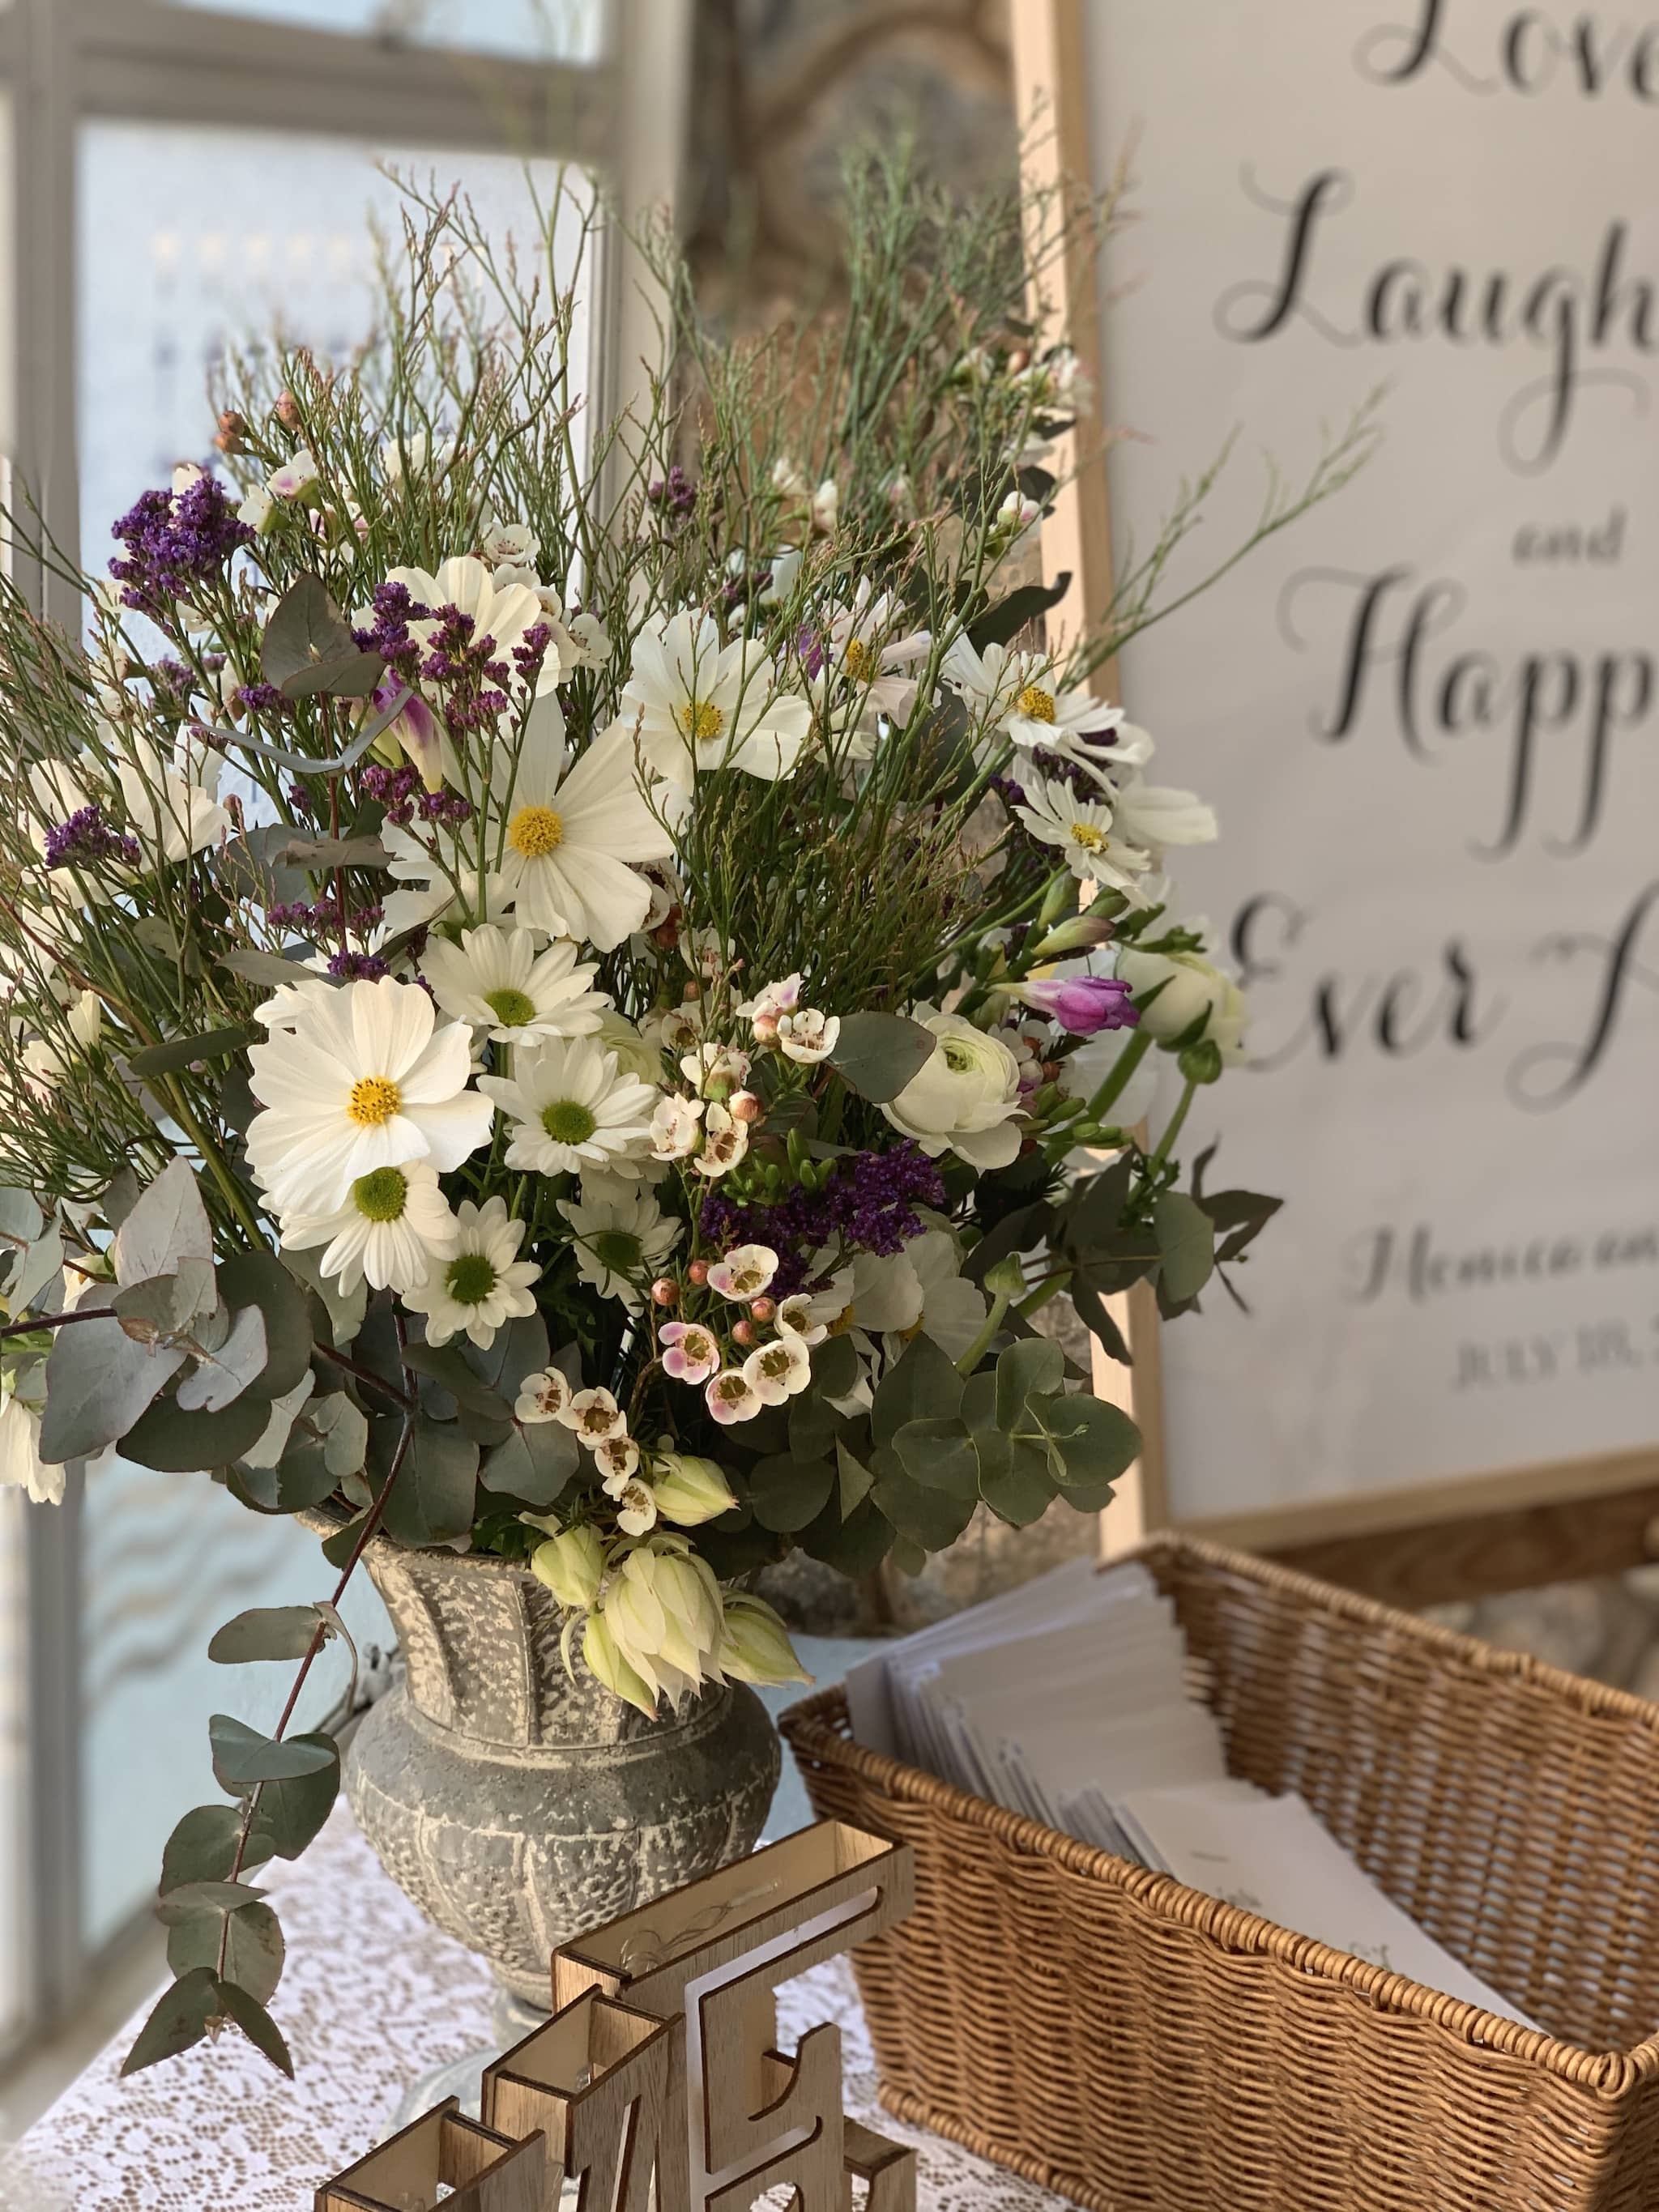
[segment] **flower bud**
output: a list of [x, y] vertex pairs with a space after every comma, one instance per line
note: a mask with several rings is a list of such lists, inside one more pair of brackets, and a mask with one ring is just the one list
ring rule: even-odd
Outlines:
[[651, 1285], [651, 1295], [653, 1304], [661, 1308], [672, 1308], [678, 1304], [680, 1293], [678, 1283], [672, 1278], [659, 1277]]
[[289, 430], [298, 429], [301, 420], [301, 411], [296, 400], [290, 392], [284, 390], [279, 394], [276, 405], [276, 413], [280, 422]]
[[769, 1297], [762, 1296], [752, 1300], [750, 1306], [750, 1316], [753, 1320], [761, 1324], [769, 1323], [775, 1318], [776, 1309], [775, 1301]]
[[652, 1471], [654, 1499], [659, 1517], [681, 1527], [696, 1526], [729, 1510], [737, 1502], [718, 1463], [706, 1458], [669, 1452], [654, 1458]]
[[233, 409], [221, 411], [213, 442], [216, 448], [228, 455], [239, 452], [246, 437], [247, 424], [245, 417]]
[[603, 1577], [605, 1559], [604, 1547], [597, 1531], [584, 1524], [554, 1535], [537, 1548], [531, 1561], [532, 1573], [549, 1589], [561, 1606], [572, 1610], [592, 1607], [598, 1597]]
[[738, 1592], [726, 1597], [718, 1662], [725, 1674], [747, 1682], [763, 1685], [811, 1682], [813, 1678], [802, 1668], [781, 1618], [763, 1599]]
[[702, 1286], [708, 1280], [708, 1263], [705, 1261], [697, 1258], [690, 1263], [686, 1271], [690, 1280], [695, 1285]]
[[745, 1316], [734, 1324], [731, 1333], [734, 1340], [745, 1346], [750, 1346], [756, 1341], [757, 1333], [753, 1322]]
[[1199, 1085], [1208, 1085], [1218, 1080], [1223, 1071], [1223, 1057], [1220, 1047], [1212, 1039], [1202, 1038], [1182, 1050], [1177, 1058], [1177, 1066], [1184, 1079]]
[[752, 1029], [756, 1041], [762, 1044], [775, 1044], [778, 1035], [778, 1014], [768, 1009], [757, 1013], [752, 1021]]
[[745, 1123], [754, 1123], [761, 1119], [764, 1112], [764, 1104], [759, 1097], [750, 1091], [740, 1090], [732, 1094], [727, 1103], [728, 1110], [735, 1121]]

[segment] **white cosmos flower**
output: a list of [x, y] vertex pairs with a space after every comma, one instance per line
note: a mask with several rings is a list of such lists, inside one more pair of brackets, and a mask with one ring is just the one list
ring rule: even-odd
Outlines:
[[635, 638], [629, 679], [620, 701], [620, 723], [630, 734], [637, 724], [641, 750], [655, 771], [681, 793], [691, 793], [696, 772], [733, 768], [772, 781], [791, 771], [810, 730], [811, 708], [805, 697], [781, 690], [775, 664], [751, 642], [740, 638], [722, 647], [718, 627], [710, 615], [684, 611], [649, 622]]
[[537, 1048], [516, 1053], [513, 1077], [480, 1077], [479, 1086], [514, 1124], [506, 1164], [544, 1174], [580, 1173], [595, 1167], [625, 1172], [628, 1158], [641, 1159], [647, 1150], [657, 1093], [637, 1079], [620, 1073], [615, 1056], [586, 1038], [548, 1039]]
[[[409, 635], [424, 645], [434, 632], [441, 610], [452, 606], [474, 619], [474, 641], [487, 635], [495, 641], [495, 658], [508, 661], [511, 649], [522, 642], [526, 632], [542, 621], [543, 611], [538, 595], [517, 583], [502, 586], [483, 561], [468, 554], [447, 558], [435, 573], [412, 567], [395, 568], [388, 573], [386, 582], [405, 586], [413, 599], [430, 610], [429, 616], [410, 622]], [[540, 682], [542, 689], [550, 685], [559, 672], [544, 664]]]
[[405, 1294], [407, 1305], [427, 1316], [426, 1341], [439, 1347], [462, 1331], [479, 1348], [488, 1348], [500, 1328], [510, 1319], [529, 1316], [536, 1308], [531, 1285], [540, 1277], [540, 1267], [516, 1257], [526, 1228], [523, 1220], [508, 1218], [503, 1198], [489, 1198], [482, 1209], [469, 1200], [459, 1206], [455, 1253], [436, 1263], [423, 1285]]
[[1219, 832], [1214, 811], [1193, 793], [1176, 788], [1147, 785], [1138, 775], [1131, 775], [1116, 786], [1115, 820], [1120, 832], [1133, 842], [1157, 849], [1170, 845], [1190, 845], [1214, 842]]
[[610, 659], [613, 647], [610, 635], [599, 617], [586, 611], [567, 610], [556, 590], [542, 585], [535, 568], [521, 564], [505, 564], [496, 568], [495, 579], [498, 587], [517, 583], [536, 592], [542, 608], [543, 619], [551, 631], [561, 682], [580, 669], [601, 665]]
[[556, 697], [550, 694], [538, 702], [528, 718], [516, 761], [509, 746], [497, 747], [491, 769], [491, 792], [503, 839], [498, 863], [514, 916], [521, 925], [586, 941], [603, 951], [611, 951], [641, 924], [651, 905], [651, 885], [628, 863], [667, 858], [673, 841], [652, 811], [639, 781], [630, 731], [615, 724], [567, 769], [564, 719]]
[[883, 717], [900, 727], [908, 721], [915, 701], [919, 680], [912, 672], [930, 655], [933, 640], [926, 629], [901, 635], [905, 611], [891, 592], [873, 593], [868, 579], [860, 579], [850, 602], [831, 609], [825, 636], [826, 673], [849, 697], [848, 711], [862, 731], [873, 735]]
[[579, 1275], [604, 1297], [618, 1299], [633, 1313], [643, 1310], [643, 1287], [673, 1249], [681, 1233], [678, 1222], [665, 1215], [653, 1192], [641, 1184], [590, 1171], [583, 1176], [580, 1199], [560, 1201], [558, 1211], [572, 1230]]
[[305, 1249], [326, 1245], [319, 1267], [324, 1275], [336, 1277], [342, 1294], [349, 1297], [366, 1280], [370, 1287], [405, 1293], [423, 1283], [434, 1262], [455, 1252], [459, 1225], [440, 1188], [437, 1174], [428, 1160], [411, 1160], [400, 1166], [383, 1166], [355, 1181], [342, 1207], [325, 1215], [294, 1214], [283, 1219], [281, 1242], [286, 1249]]
[[62, 1504], [64, 1496], [66, 1469], [63, 1464], [48, 1465], [41, 1459], [40, 1447], [42, 1413], [8, 1393], [0, 1405], [0, 1486], [21, 1487], [35, 1504]]
[[432, 1000], [419, 986], [385, 978], [356, 981], [306, 1004], [292, 1024], [250, 1052], [252, 1089], [263, 1105], [246, 1132], [249, 1159], [279, 1212], [327, 1215], [343, 1206], [354, 1182], [377, 1169], [427, 1158], [439, 1172], [454, 1169], [490, 1138], [491, 1103], [470, 1088], [471, 1032], [460, 1023], [437, 1030]]
[[956, 639], [947, 653], [944, 672], [960, 693], [973, 718], [1025, 749], [1042, 748], [1071, 757], [1091, 758], [1086, 748], [1078, 750], [1079, 740], [1114, 732], [1123, 721], [1122, 710], [1099, 699], [1085, 686], [1064, 687], [1058, 683], [1051, 659], [1040, 653], [1016, 651], [999, 644], [988, 645], [981, 655], [963, 637]]
[[1134, 892], [1138, 878], [1146, 875], [1152, 865], [1151, 854], [1119, 834], [1115, 809], [1103, 800], [1083, 799], [1068, 784], [1027, 773], [1021, 781], [1025, 800], [1013, 809], [1032, 836], [1047, 844], [1061, 848], [1072, 872], [1081, 880], [1089, 880]]
[[591, 1035], [598, 1030], [610, 1001], [588, 988], [598, 969], [596, 963], [577, 963], [577, 946], [569, 940], [557, 941], [538, 957], [531, 931], [486, 924], [462, 932], [459, 946], [437, 935], [429, 939], [420, 964], [442, 1011], [486, 1030], [495, 1042], [509, 1042]]
[[912, 1016], [937, 1039], [933, 1054], [896, 1097], [880, 1109], [890, 1124], [915, 1139], [933, 1158], [948, 1147], [981, 1171], [1010, 1164], [1018, 1152], [1022, 1138], [1014, 1117], [1019, 1110], [1018, 1063], [1007, 1046], [962, 1017], [918, 1007]]
[[413, 829], [388, 823], [382, 828], [381, 839], [389, 856], [388, 869], [401, 887], [384, 901], [384, 919], [377, 936], [380, 943], [446, 916], [459, 903], [466, 914], [477, 914], [484, 907], [501, 912], [507, 899], [505, 880], [500, 874], [487, 874], [482, 897], [472, 846], [452, 831], [428, 827], [419, 836]]
[[894, 1357], [915, 1333], [926, 1334], [955, 1361], [975, 1342], [987, 1317], [988, 1305], [984, 1294], [961, 1273], [961, 1257], [954, 1238], [944, 1229], [929, 1229], [905, 1246], [899, 1258], [910, 1269], [921, 1297], [920, 1310], [901, 1342], [886, 1347]]
[[132, 743], [131, 754], [118, 760], [116, 772], [131, 834], [137, 836], [148, 859], [173, 863], [217, 843], [232, 831], [232, 817], [216, 799], [221, 760], [210, 749], [182, 740], [170, 757], [155, 739], [143, 738]]

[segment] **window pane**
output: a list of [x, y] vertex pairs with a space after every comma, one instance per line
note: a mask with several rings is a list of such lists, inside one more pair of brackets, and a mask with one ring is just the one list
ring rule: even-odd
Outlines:
[[387, 38], [409, 43], [580, 64], [595, 64], [601, 52], [602, 0], [173, 0], [174, 4], [245, 17], [255, 17], [318, 29]]
[[[370, 212], [396, 226], [402, 195], [374, 166], [381, 158], [419, 177], [463, 184], [495, 240], [530, 238], [537, 226], [523, 166], [516, 160], [363, 145], [329, 137], [111, 122], [88, 125], [81, 137], [78, 421], [82, 565], [100, 574], [111, 553], [111, 524], [145, 487], [164, 483], [179, 459], [211, 460], [207, 378], [227, 346], [273, 325], [329, 357], [341, 357], [369, 333], [374, 306]], [[577, 244], [574, 210], [555, 262], [558, 281], [568, 283]], [[538, 162], [530, 172], [544, 202], [550, 196], [557, 165]], [[577, 360], [586, 358], [586, 323], [572, 336]]]

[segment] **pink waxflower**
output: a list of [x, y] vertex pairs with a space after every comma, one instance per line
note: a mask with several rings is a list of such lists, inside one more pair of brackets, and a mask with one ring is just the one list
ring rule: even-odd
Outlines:
[[728, 1299], [746, 1302], [761, 1295], [768, 1289], [780, 1264], [777, 1252], [758, 1243], [737, 1247], [708, 1268], [708, 1285]]
[[738, 1368], [725, 1368], [707, 1384], [704, 1399], [714, 1419], [723, 1425], [751, 1419], [763, 1410], [763, 1400], [743, 1370]]
[[670, 1376], [692, 1385], [708, 1382], [720, 1370], [721, 1358], [720, 1344], [712, 1332], [699, 1323], [673, 1321], [664, 1325], [659, 1332], [659, 1341], [668, 1348], [663, 1355], [664, 1370]]

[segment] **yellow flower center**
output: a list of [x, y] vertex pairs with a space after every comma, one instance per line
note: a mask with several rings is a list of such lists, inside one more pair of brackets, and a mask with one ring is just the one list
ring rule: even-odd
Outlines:
[[1075, 820], [1071, 826], [1071, 838], [1074, 843], [1088, 853], [1098, 854], [1107, 851], [1109, 841], [1108, 833], [1092, 823]]
[[1055, 704], [1053, 694], [1033, 683], [1024, 687], [1018, 696], [1016, 704], [1019, 711], [1026, 719], [1053, 726], [1055, 720]]
[[545, 857], [563, 842], [564, 829], [561, 817], [550, 807], [532, 805], [519, 811], [514, 817], [508, 830], [508, 843], [523, 857], [532, 860]]
[[855, 681], [862, 681], [875, 674], [877, 667], [877, 657], [872, 648], [857, 638], [848, 640], [844, 654], [844, 665], [847, 674]]
[[694, 744], [708, 744], [719, 739], [725, 730], [725, 715], [720, 708], [711, 703], [691, 701], [676, 709], [676, 718], [684, 733]]
[[381, 1127], [402, 1111], [402, 1097], [398, 1084], [383, 1077], [365, 1077], [354, 1083], [349, 1097], [348, 1111], [350, 1118], [362, 1127]]

